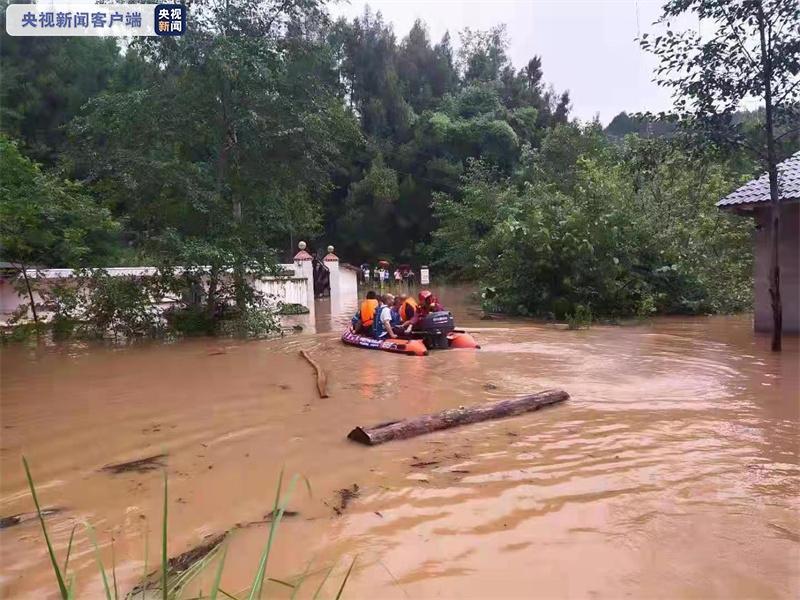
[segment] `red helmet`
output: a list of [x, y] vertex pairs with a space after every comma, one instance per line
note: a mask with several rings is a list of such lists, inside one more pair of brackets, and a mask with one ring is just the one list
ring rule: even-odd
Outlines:
[[432, 297], [432, 292], [428, 290], [421, 290], [418, 295], [419, 300], [420, 304], [425, 304], [425, 302], [428, 298]]

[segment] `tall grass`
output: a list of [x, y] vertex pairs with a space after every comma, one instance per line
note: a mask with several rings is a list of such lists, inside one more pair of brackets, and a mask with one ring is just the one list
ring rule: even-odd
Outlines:
[[[231, 600], [256, 600], [264, 597], [264, 584], [267, 580], [293, 589], [291, 598], [295, 598], [310, 574], [311, 560], [302, 575], [293, 583], [267, 576], [267, 566], [277, 531], [298, 479], [297, 474], [291, 477], [285, 494], [281, 495], [284, 475], [281, 469], [273, 506], [273, 516], [257, 568], [250, 586], [236, 595], [221, 589], [221, 581], [228, 550], [228, 540], [224, 541], [205, 556], [180, 573], [175, 573], [170, 570], [168, 551], [168, 481], [164, 471], [163, 516], [161, 534], [161, 556], [158, 581], [162, 600], [176, 600], [180, 598], [187, 586], [219, 556], [211, 588], [207, 595], [202, 594], [194, 596], [190, 600], [217, 600], [220, 595]], [[44, 538], [51, 564], [62, 600], [71, 600], [75, 598], [74, 576], [68, 577], [69, 560], [77, 525], [71, 531], [63, 566], [59, 565], [40, 506], [27, 460], [22, 457], [24, 469]], [[83, 525], [93, 548], [98, 571], [101, 577], [106, 600], [120, 600], [112, 542], [111, 584], [101, 557], [101, 553], [94, 530], [88, 522]], [[145, 542], [144, 574], [141, 589], [135, 593], [121, 596], [132, 600], [150, 598], [147, 594], [148, 587], [155, 574], [149, 574], [147, 568], [147, 536]], [[336, 600], [341, 598], [356, 562], [356, 557], [352, 561], [338, 589]], [[313, 597], [317, 600], [335, 565], [328, 570]], [[305, 480], [306, 484], [310, 492], [310, 484]]]

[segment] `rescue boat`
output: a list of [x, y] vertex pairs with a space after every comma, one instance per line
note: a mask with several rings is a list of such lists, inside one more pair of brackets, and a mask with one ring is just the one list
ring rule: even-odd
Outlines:
[[380, 340], [371, 337], [359, 335], [348, 330], [344, 332], [341, 339], [343, 343], [365, 349], [379, 350], [415, 356], [424, 356], [428, 354], [428, 350], [421, 339], [407, 339], [391, 338]]
[[413, 331], [411, 339], [395, 338], [389, 338], [378, 340], [368, 336], [359, 335], [348, 330], [344, 332], [341, 339], [343, 343], [366, 349], [380, 350], [408, 355], [423, 356], [427, 355], [430, 349], [480, 349], [475, 339], [467, 332], [455, 329], [452, 314], [448, 311], [439, 311], [426, 316]]

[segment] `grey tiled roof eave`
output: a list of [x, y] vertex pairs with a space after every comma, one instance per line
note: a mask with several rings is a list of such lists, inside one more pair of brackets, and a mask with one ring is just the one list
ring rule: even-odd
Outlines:
[[[765, 203], [770, 202], [770, 196], [768, 174], [763, 175], [747, 183], [717, 202], [717, 207], [724, 208]], [[800, 150], [779, 164], [780, 202], [787, 201], [800, 200]]]

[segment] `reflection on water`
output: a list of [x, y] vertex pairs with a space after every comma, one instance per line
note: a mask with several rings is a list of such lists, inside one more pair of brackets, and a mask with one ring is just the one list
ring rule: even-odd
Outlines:
[[[170, 554], [183, 552], [206, 536], [261, 517], [270, 507], [279, 469], [308, 476], [314, 495], [296, 492], [290, 507], [301, 514], [281, 525], [270, 574], [284, 579], [301, 572], [312, 556], [321, 567], [340, 558], [339, 576], [356, 553], [360, 561], [348, 588], [349, 597], [408, 597], [797, 597], [800, 590], [798, 343], [790, 337], [781, 356], [768, 352], [768, 340], [752, 336], [749, 317], [662, 318], [639, 325], [572, 331], [525, 321], [479, 321], [460, 289], [444, 289], [441, 298], [484, 347], [479, 351], [454, 351], [407, 357], [346, 347], [337, 338], [356, 305], [332, 312], [322, 300], [315, 309], [314, 333], [261, 342], [208, 339], [112, 348], [85, 344], [34, 349], [3, 347], [0, 517], [32, 510], [19, 459], [24, 452], [32, 466], [43, 504], [65, 509], [48, 520], [62, 557], [74, 521], [88, 519], [96, 526], [108, 559], [112, 535], [119, 577], [128, 586], [142, 570], [144, 532], [150, 530], [150, 565], [157, 559], [160, 480], [158, 471], [112, 475], [98, 471], [103, 465], [164, 452], [170, 480]], [[367, 449], [347, 441], [351, 427], [548, 388], [561, 387], [572, 395], [568, 403], [534, 414], [461, 428]], [[53, 580], [35, 521], [0, 531], [3, 597], [55, 597]], [[258, 527], [238, 529], [232, 539], [223, 587], [241, 590], [256, 564], [266, 531]], [[101, 591], [86, 537], [81, 533], [71, 563], [88, 598]], [[308, 349], [328, 371], [330, 399], [318, 399], [310, 367], [297, 356], [298, 349]], [[336, 491], [357, 482], [361, 495], [336, 517]], [[276, 586], [271, 594], [289, 596]]]

